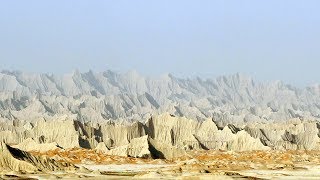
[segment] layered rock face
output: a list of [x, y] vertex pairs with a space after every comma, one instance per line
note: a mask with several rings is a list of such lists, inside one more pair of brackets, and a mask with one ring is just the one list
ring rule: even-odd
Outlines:
[[20, 72], [2, 71], [0, 75], [0, 118], [12, 120], [16, 119], [32, 121], [40, 118], [55, 119], [54, 115], [68, 115], [81, 122], [102, 122], [106, 120], [146, 120], [152, 115], [168, 112], [177, 116], [183, 116], [191, 119], [204, 120], [208, 118], [212, 118], [225, 124], [230, 123], [250, 122], [281, 121], [296, 118], [312, 120], [319, 119], [320, 111], [320, 86], [316, 85], [302, 89], [296, 88], [278, 81], [267, 83], [255, 82], [250, 78], [240, 74], [229, 76], [224, 76], [214, 79], [183, 79], [175, 77], [169, 74], [156, 78], [144, 77], [133, 71], [125, 74], [120, 74], [110, 71], [98, 73], [90, 71], [86, 73], [76, 72], [60, 76], [48, 74], [36, 74]]
[[[261, 150], [320, 150], [320, 145], [319, 131], [320, 123], [313, 121], [303, 121], [296, 119], [280, 123], [266, 123], [264, 124], [256, 123], [239, 126], [231, 124], [222, 127], [216, 122], [209, 118], [203, 122], [182, 117], [176, 117], [165, 112], [164, 114], [153, 116], [144, 123], [138, 122], [130, 123], [126, 122], [84, 123], [77, 121], [70, 120], [50, 121], [28, 122], [29, 127], [17, 120], [15, 124], [5, 126], [11, 131], [0, 131], [1, 137], [5, 142], [12, 145], [17, 144], [16, 147], [31, 151], [44, 151], [48, 149], [52, 150], [57, 148], [64, 149], [78, 147], [93, 149], [110, 155], [114, 155], [147, 158], [147, 157], [164, 158], [169, 158], [178, 157], [185, 154], [187, 150], [223, 150], [238, 151]], [[59, 131], [55, 128], [66, 127]], [[42, 128], [40, 132], [38, 125]], [[56, 123], [56, 127], [51, 124]]]

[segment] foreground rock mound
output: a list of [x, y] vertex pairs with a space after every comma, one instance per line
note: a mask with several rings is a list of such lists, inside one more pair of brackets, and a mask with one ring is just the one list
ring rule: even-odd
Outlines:
[[148, 136], [142, 136], [144, 137], [134, 139], [127, 145], [121, 146], [111, 150], [106, 153], [110, 155], [125, 156], [139, 158], [152, 158], [159, 159], [157, 158], [164, 159], [171, 159], [185, 156], [186, 154], [185, 150], [175, 147], [170, 144], [167, 144], [159, 142], [153, 139]]
[[167, 159], [172, 159], [186, 156], [187, 154], [185, 150], [171, 145], [169, 144], [163, 143], [159, 141], [149, 138], [149, 148], [152, 154], [153, 159], [154, 158]]
[[127, 145], [121, 146], [113, 149], [108, 152], [107, 154], [112, 155], [124, 156], [140, 158], [151, 158], [151, 152], [149, 151], [148, 136], [142, 136], [144, 137], [132, 139], [130, 143]]
[[42, 157], [34, 156], [27, 152], [11, 147], [10, 146], [6, 144], [1, 142], [0, 145], [0, 170], [9, 170], [19, 172], [26, 172], [31, 173], [40, 171], [44, 172], [57, 171], [71, 170], [75, 170], [76, 168], [75, 166], [69, 163], [65, 162], [58, 162], [53, 159], [48, 158], [46, 157]]

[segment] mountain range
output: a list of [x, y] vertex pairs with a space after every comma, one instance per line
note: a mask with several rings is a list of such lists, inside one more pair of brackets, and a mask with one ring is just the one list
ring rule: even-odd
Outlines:
[[133, 70], [126, 73], [117, 73], [110, 70], [98, 73], [91, 71], [83, 73], [76, 71], [72, 73], [63, 75], [31, 73], [3, 70], [0, 74], [0, 117], [4, 120], [12, 120], [16, 119], [30, 121], [41, 118], [48, 119], [53, 119], [58, 116], [66, 115], [82, 122], [98, 122], [110, 120], [121, 121], [144, 121], [156, 114], [169, 113], [173, 116], [181, 116], [200, 121], [211, 118], [218, 122], [232, 123], [283, 121], [296, 118], [303, 120], [318, 120], [320, 116], [320, 86], [316, 85], [304, 88], [298, 88], [280, 81], [264, 82], [257, 82], [247, 75], [237, 74], [206, 79], [198, 78], [180, 78], [167, 74], [157, 77], [145, 77]]

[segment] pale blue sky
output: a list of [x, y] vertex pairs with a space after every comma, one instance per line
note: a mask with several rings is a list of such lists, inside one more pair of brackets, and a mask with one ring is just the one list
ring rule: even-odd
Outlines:
[[26, 1], [6, 0], [0, 0], [0, 57], [1, 69], [12, 69], [33, 72], [65, 73], [77, 69], [84, 71], [90, 70], [101, 71], [108, 69], [123, 72], [134, 69], [145, 75], [157, 75], [169, 72], [175, 75], [190, 77], [194, 76], [211, 77], [239, 72], [248, 74], [259, 80], [273, 80], [278, 79], [298, 85], [308, 85], [320, 81], [320, 0], [270, 0], [266, 1], [240, 0], [222, 0], [218, 1], [210, 0], [151, 0], [109, 0], [30, 0]]

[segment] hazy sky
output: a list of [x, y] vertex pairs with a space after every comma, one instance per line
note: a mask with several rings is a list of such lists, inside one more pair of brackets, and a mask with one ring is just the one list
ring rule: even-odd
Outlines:
[[37, 0], [32, 1], [0, 0], [0, 59], [1, 69], [11, 69], [35, 72], [65, 73], [77, 69], [84, 71], [90, 70], [101, 71], [108, 69], [123, 72], [134, 69], [143, 74], [150, 75], [157, 75], [169, 72], [178, 76], [196, 76], [209, 77], [240, 72], [248, 74], [259, 80], [271, 80], [278, 79], [299, 85], [306, 85], [320, 81], [320, 0], [270, 0], [266, 1], [224, 0], [191, 0], [126, 0], [53, 0], [49, 1]]

